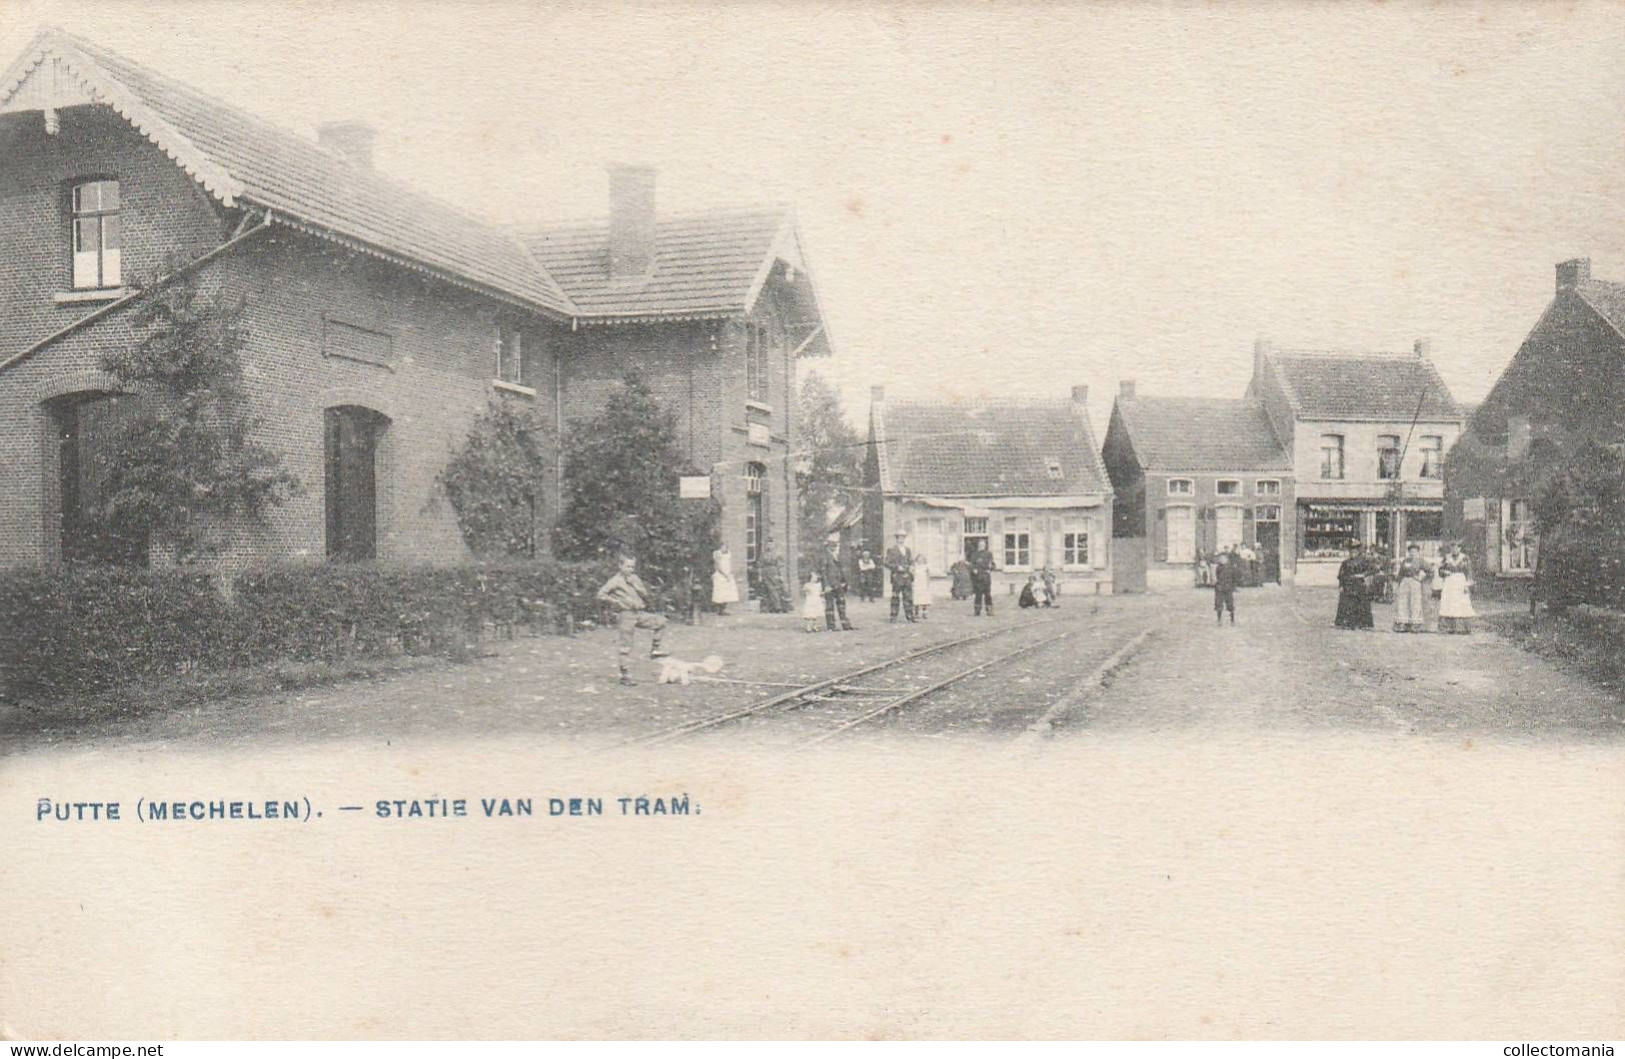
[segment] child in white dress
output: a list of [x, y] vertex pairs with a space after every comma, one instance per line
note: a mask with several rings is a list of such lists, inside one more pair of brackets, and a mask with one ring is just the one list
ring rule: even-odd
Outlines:
[[815, 574], [810, 576], [804, 587], [804, 598], [801, 610], [804, 631], [810, 633], [818, 632], [824, 619], [824, 610], [823, 589], [819, 577]]
[[933, 600], [933, 593], [930, 579], [931, 575], [929, 563], [923, 554], [918, 554], [914, 560], [913, 603], [917, 620], [926, 620]]

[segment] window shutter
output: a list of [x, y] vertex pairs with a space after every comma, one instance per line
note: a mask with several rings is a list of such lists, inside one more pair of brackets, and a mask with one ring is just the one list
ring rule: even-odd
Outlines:
[[1097, 569], [1104, 569], [1107, 563], [1108, 531], [1107, 520], [1102, 516], [1093, 516], [1088, 523], [1090, 557], [1091, 565]]
[[1159, 507], [1157, 511], [1156, 526], [1153, 535], [1153, 548], [1155, 561], [1166, 562], [1168, 557], [1168, 530], [1167, 509]]
[[1502, 551], [1504, 544], [1502, 534], [1502, 513], [1506, 500], [1496, 500], [1485, 504], [1485, 568], [1487, 572], [1499, 572], [1504, 569], [1502, 558]]

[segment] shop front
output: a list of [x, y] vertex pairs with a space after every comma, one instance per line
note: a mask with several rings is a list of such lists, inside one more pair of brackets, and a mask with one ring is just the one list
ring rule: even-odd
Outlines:
[[1388, 559], [1403, 553], [1410, 543], [1420, 544], [1424, 558], [1435, 559], [1441, 550], [1443, 530], [1443, 500], [1409, 500], [1397, 503], [1377, 500], [1300, 500], [1298, 514], [1298, 583], [1304, 585], [1335, 586], [1337, 570], [1353, 543], [1374, 547]]

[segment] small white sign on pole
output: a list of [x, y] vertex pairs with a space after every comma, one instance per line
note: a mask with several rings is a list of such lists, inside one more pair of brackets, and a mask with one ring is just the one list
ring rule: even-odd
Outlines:
[[698, 475], [696, 476], [681, 476], [679, 480], [679, 493], [680, 499], [708, 499], [711, 495], [711, 479], [709, 475]]
[[1462, 516], [1464, 521], [1485, 521], [1485, 498], [1464, 498]]

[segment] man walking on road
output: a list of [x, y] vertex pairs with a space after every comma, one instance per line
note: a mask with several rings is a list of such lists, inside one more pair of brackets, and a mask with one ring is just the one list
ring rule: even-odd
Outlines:
[[846, 561], [839, 549], [839, 534], [833, 533], [828, 535], [825, 548], [818, 565], [818, 573], [823, 593], [827, 631], [837, 631], [836, 619], [839, 614], [840, 629], [844, 631], [856, 631], [847, 616], [845, 603], [849, 584]]
[[993, 601], [991, 595], [991, 573], [995, 571], [994, 559], [985, 541], [970, 561], [971, 579], [974, 600], [974, 616], [981, 616], [985, 602], [987, 616], [993, 617]]
[[897, 623], [900, 611], [907, 621], [915, 622], [912, 594], [914, 555], [906, 543], [907, 532], [900, 530], [895, 533], [895, 544], [887, 551], [884, 562], [891, 578], [891, 622]]

